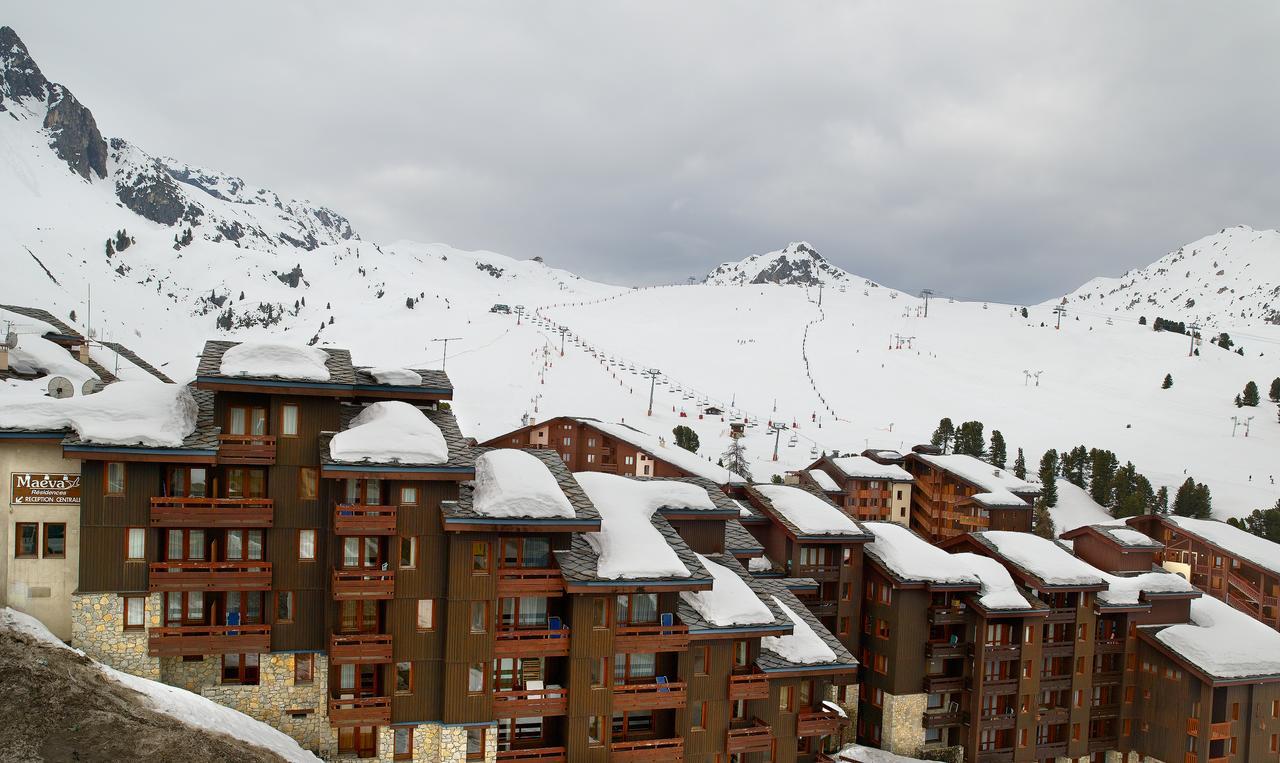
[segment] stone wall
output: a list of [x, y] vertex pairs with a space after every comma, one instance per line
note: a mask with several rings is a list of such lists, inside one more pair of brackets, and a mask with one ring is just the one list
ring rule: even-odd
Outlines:
[[[335, 754], [337, 749], [337, 731], [330, 726], [327, 715], [328, 660], [324, 654], [315, 654], [312, 682], [300, 684], [294, 681], [294, 655], [287, 653], [271, 653], [259, 655], [259, 685], [224, 685], [220, 683], [220, 660], [216, 657], [206, 657], [204, 663], [176, 661], [179, 666], [212, 666], [188, 671], [175, 671], [178, 678], [196, 675], [207, 682], [197, 691], [211, 700], [235, 709], [272, 726], [294, 738], [303, 747], [321, 754]], [[379, 751], [391, 749], [390, 730], [383, 729], [387, 735], [385, 742], [380, 738]]]
[[840, 732], [838, 739], [841, 746], [856, 743], [859, 693], [858, 685], [854, 684], [849, 686], [847, 695], [850, 699], [850, 704], [845, 704], [839, 700], [841, 687], [832, 685], [828, 686], [826, 699], [841, 707], [848, 716], [848, 723]]
[[885, 693], [882, 709], [882, 749], [893, 753], [915, 758], [924, 744], [924, 731], [922, 720], [926, 707], [927, 695], [923, 693], [915, 694], [893, 695]]
[[[96, 660], [127, 673], [155, 680], [160, 680], [159, 660], [148, 655], [147, 630], [124, 630], [123, 598], [115, 593], [78, 594], [71, 595], [71, 644]], [[148, 628], [161, 626], [161, 602], [159, 593], [146, 596], [145, 620]]]

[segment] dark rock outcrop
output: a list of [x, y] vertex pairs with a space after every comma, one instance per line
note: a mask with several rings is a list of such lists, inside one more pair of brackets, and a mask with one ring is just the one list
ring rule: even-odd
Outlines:
[[48, 83], [38, 66], [30, 56], [26, 47], [13, 29], [7, 26], [0, 26], [0, 104], [6, 99], [14, 100], [32, 98], [42, 101], [46, 100]]
[[106, 178], [107, 143], [103, 137], [90, 110], [79, 102], [69, 90], [58, 84], [49, 86], [49, 106], [44, 121], [44, 127], [50, 131], [50, 145], [72, 170], [88, 180], [91, 172], [102, 178]]

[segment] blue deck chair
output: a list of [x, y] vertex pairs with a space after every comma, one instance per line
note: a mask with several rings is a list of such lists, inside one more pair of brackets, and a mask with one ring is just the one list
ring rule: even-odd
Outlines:
[[[562, 621], [560, 617], [554, 616], [550, 616], [548, 619], [548, 630], [559, 632], [562, 628]], [[558, 633], [553, 633], [549, 638], [558, 639], [563, 637]]]
[[655, 676], [655, 682], [661, 687], [658, 691], [661, 693], [670, 693], [670, 689], [666, 685], [668, 684], [668, 680], [666, 676]]

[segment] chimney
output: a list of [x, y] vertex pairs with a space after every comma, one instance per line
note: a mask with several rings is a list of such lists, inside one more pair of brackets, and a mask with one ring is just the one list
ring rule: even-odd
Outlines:
[[75, 347], [78, 352], [78, 359], [80, 363], [85, 364], [89, 362], [90, 358], [89, 343], [86, 341]]
[[8, 347], [0, 343], [0, 372], [4, 372], [9, 370], [8, 357]]

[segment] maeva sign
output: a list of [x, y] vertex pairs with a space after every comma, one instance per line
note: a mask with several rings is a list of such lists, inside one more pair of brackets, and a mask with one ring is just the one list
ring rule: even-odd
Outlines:
[[12, 482], [11, 503], [17, 505], [52, 504], [79, 504], [81, 496], [81, 474], [29, 473], [15, 473], [11, 475]]

